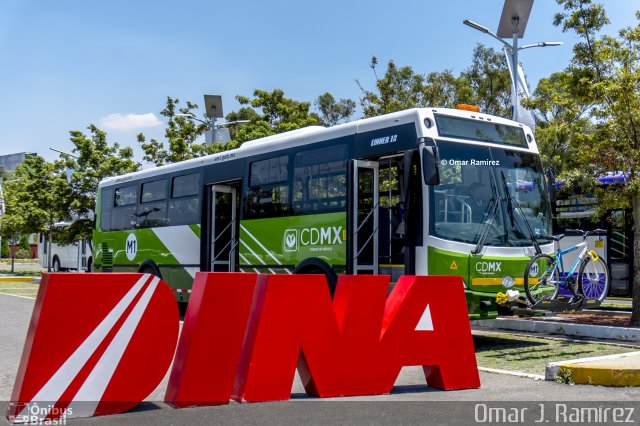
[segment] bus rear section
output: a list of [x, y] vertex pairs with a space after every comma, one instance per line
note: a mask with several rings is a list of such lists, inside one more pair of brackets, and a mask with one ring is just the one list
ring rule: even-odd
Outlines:
[[[46, 233], [39, 234], [38, 253], [39, 264], [44, 268], [54, 272], [71, 271], [73, 270], [91, 272], [93, 260], [92, 246], [90, 241], [83, 240], [70, 244], [59, 244], [52, 241], [50, 244]], [[69, 223], [56, 223], [54, 226], [58, 228], [69, 226]]]

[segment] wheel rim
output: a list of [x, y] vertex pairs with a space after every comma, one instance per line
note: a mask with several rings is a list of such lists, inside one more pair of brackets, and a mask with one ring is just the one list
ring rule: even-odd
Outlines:
[[582, 276], [582, 291], [584, 296], [588, 298], [600, 299], [607, 295], [605, 294], [606, 288], [606, 271], [601, 262], [589, 262], [585, 267]]

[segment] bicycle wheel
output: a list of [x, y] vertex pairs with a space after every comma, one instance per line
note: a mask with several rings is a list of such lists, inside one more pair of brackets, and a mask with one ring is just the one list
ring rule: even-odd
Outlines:
[[557, 266], [553, 257], [545, 254], [538, 254], [531, 259], [525, 271], [524, 280], [524, 287], [528, 300], [532, 305], [544, 299], [552, 299], [556, 297], [559, 291], [560, 275]]
[[598, 258], [595, 262], [591, 257], [586, 257], [580, 267], [578, 277], [578, 285], [580, 293], [587, 298], [597, 299], [602, 302], [607, 295], [609, 288], [609, 277], [607, 265], [602, 258]]

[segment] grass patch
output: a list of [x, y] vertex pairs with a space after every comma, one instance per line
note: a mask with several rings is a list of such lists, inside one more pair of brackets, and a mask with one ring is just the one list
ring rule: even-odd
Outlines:
[[10, 270], [4, 271], [5, 270], [0, 270], [0, 274], [1, 273], [6, 276], [41, 276], [42, 274], [42, 270], [34, 270], [36, 269], [28, 270], [30, 269], [22, 270], [17, 269], [12, 273], [11, 274]]
[[[16, 258], [14, 262], [17, 264], [19, 263], [24, 264], [38, 264], [40, 260], [36, 259], [18, 259]], [[12, 261], [11, 262], [11, 258], [4, 258], [0, 259], [0, 264], [5, 265], [10, 265]]]
[[624, 304], [608, 303], [604, 303], [599, 306], [600, 309], [609, 310], [632, 311], [632, 305], [630, 304]]
[[498, 333], [489, 335], [473, 335], [478, 365], [482, 367], [522, 372], [540, 375], [544, 375], [546, 365], [551, 362], [555, 362], [572, 359], [623, 353], [634, 350], [627, 347], [601, 343], [591, 343], [577, 340], [563, 339], [547, 339], [528, 336]]
[[35, 283], [30, 282], [10, 281], [0, 281], [0, 294], [8, 294], [20, 296], [27, 297], [35, 298], [39, 289], [39, 285]]

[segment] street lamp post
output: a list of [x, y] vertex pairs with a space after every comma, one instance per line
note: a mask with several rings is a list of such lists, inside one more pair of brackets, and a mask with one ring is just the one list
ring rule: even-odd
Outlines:
[[249, 120], [238, 120], [226, 122], [220, 124], [216, 124], [216, 119], [212, 117], [207, 121], [197, 118], [194, 114], [190, 113], [178, 113], [173, 115], [188, 118], [199, 122], [207, 126], [211, 132], [211, 136], [210, 141], [206, 141], [209, 143], [215, 142], [215, 131], [219, 129], [223, 129], [229, 126], [237, 124], [248, 123], [251, 121]]
[[[512, 119], [519, 122], [518, 109], [519, 102], [518, 99], [518, 51], [534, 47], [561, 46], [563, 42], [541, 42], [518, 47], [518, 39], [523, 37], [531, 10], [533, 2], [533, 0], [505, 0], [497, 36], [488, 28], [475, 22], [466, 19], [462, 22], [468, 26], [492, 37], [503, 43], [503, 48], [511, 58], [512, 101], [513, 109], [513, 114]], [[512, 44], [507, 43], [504, 38], [512, 38]]]

